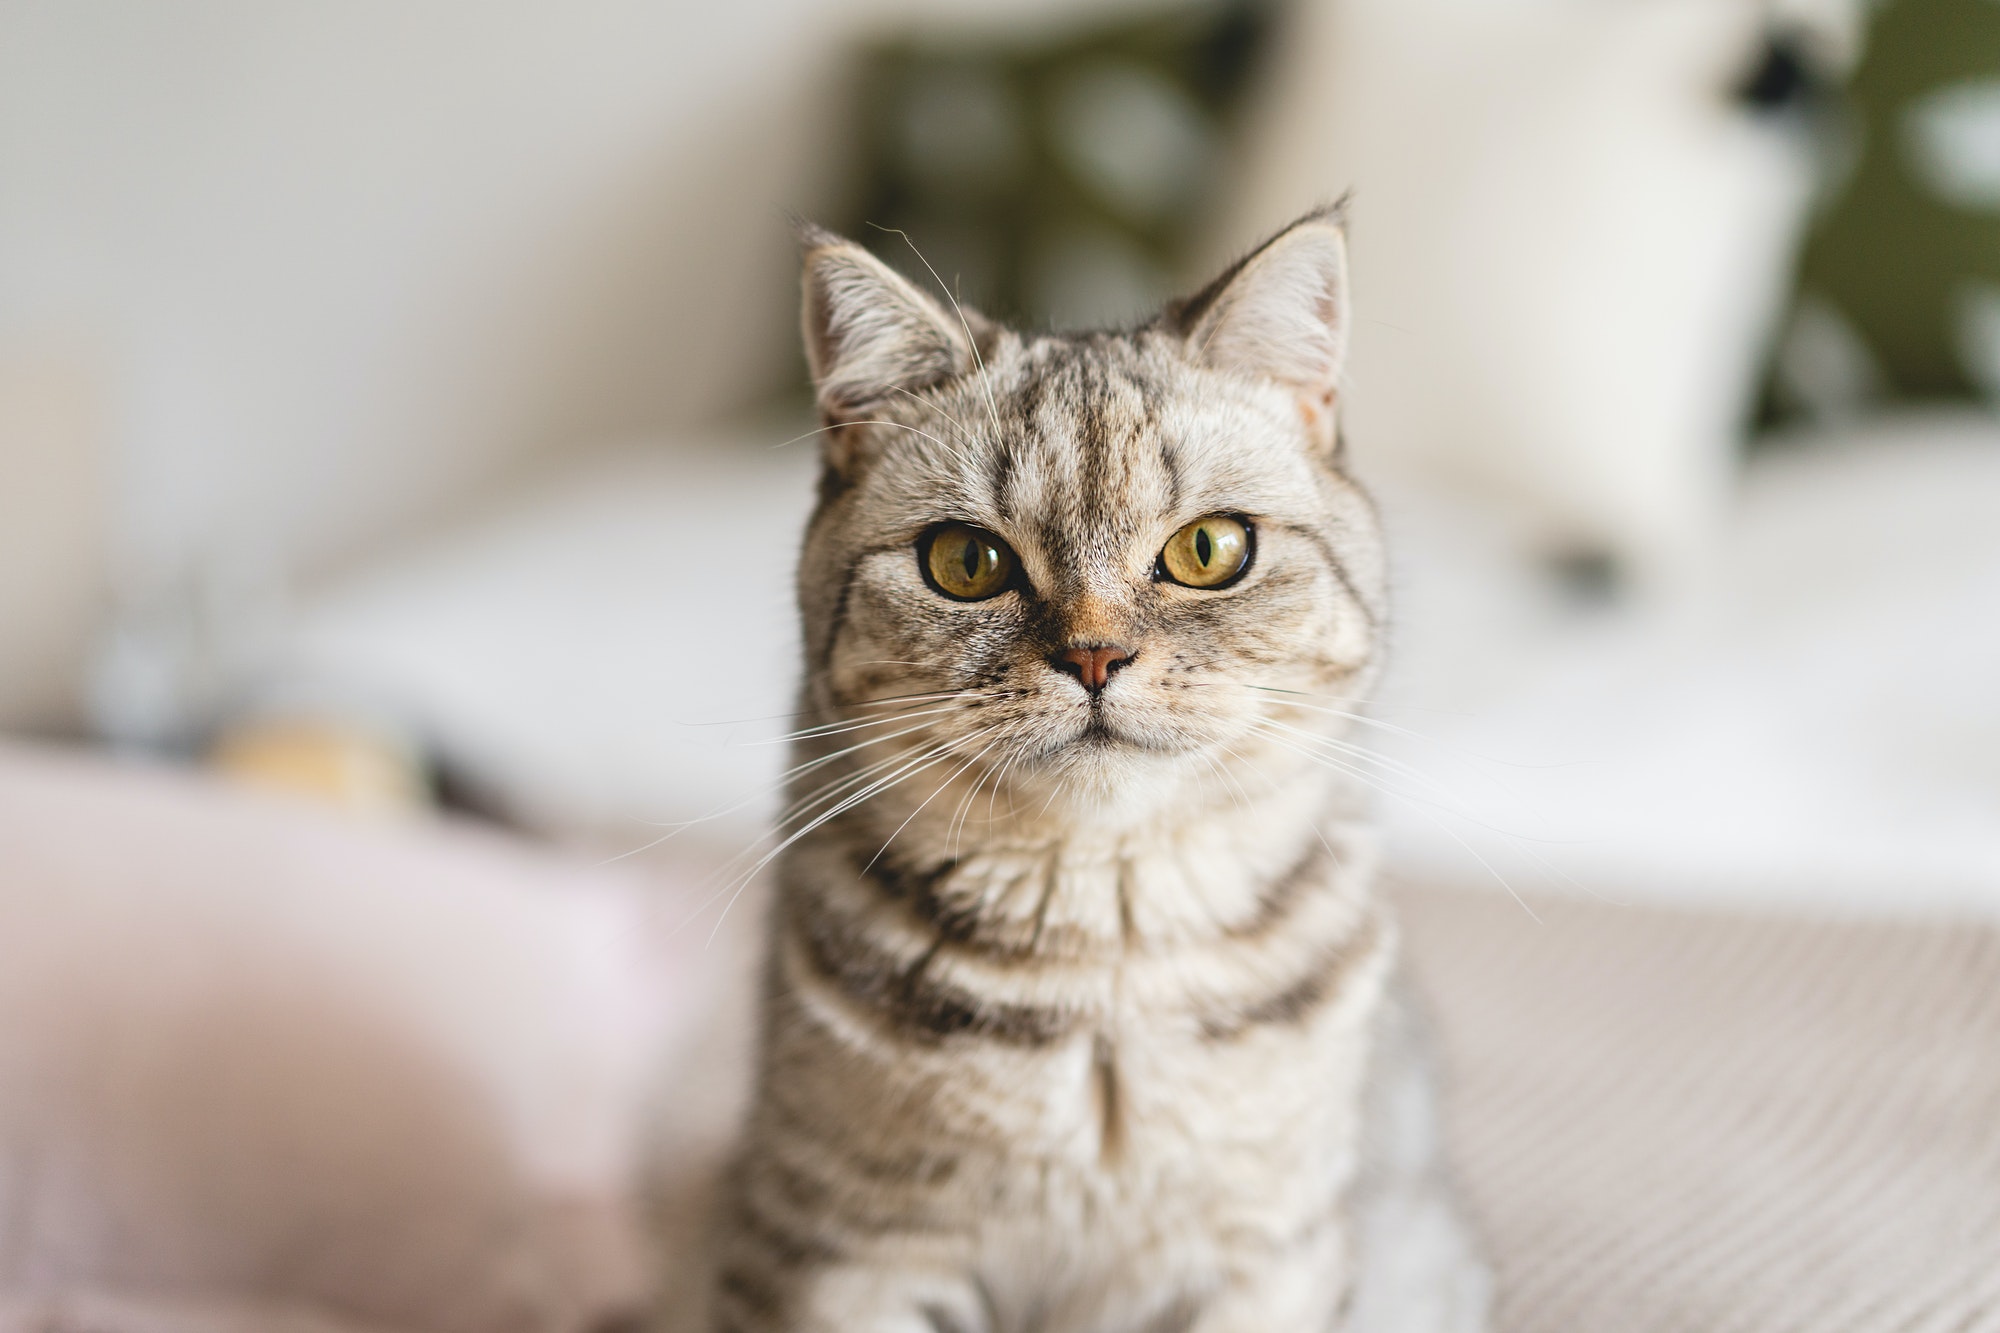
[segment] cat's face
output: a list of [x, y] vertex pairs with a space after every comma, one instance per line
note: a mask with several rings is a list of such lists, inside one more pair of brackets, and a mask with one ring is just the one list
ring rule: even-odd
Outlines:
[[1377, 658], [1382, 558], [1372, 508], [1337, 466], [1332, 411], [1345, 316], [1337, 222], [1315, 217], [1289, 230], [1196, 300], [1133, 334], [1024, 338], [940, 307], [850, 244], [822, 234], [807, 239], [807, 340], [830, 429], [824, 492], [805, 545], [799, 582], [807, 629], [807, 698], [826, 721], [870, 724], [836, 737], [928, 765], [942, 778], [960, 769], [1091, 801], [1138, 799], [1219, 757], [1274, 753], [1300, 711], [1357, 695]]

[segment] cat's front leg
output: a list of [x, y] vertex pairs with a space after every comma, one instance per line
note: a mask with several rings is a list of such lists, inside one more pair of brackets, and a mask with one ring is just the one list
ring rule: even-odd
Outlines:
[[716, 1293], [713, 1333], [994, 1333], [988, 1305], [975, 1283], [948, 1274], [890, 1265], [842, 1264], [837, 1266], [779, 1271], [744, 1268], [724, 1272]]
[[1347, 1252], [1338, 1232], [1329, 1227], [1303, 1244], [1241, 1271], [1199, 1306], [1192, 1320], [1186, 1324], [1186, 1333], [1332, 1333], [1340, 1313], [1346, 1284]]

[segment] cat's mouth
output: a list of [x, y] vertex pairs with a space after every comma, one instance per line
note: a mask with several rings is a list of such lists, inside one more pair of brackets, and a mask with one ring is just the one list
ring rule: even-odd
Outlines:
[[1087, 717], [1078, 730], [1066, 739], [1057, 742], [1050, 747], [1050, 754], [1080, 750], [1088, 752], [1139, 751], [1158, 753], [1175, 753], [1181, 748], [1161, 737], [1119, 726], [1113, 719], [1114, 709], [1107, 707], [1101, 699], [1092, 699]]
[[1039, 759], [1046, 761], [1074, 757], [1080, 753], [1107, 753], [1124, 749], [1153, 749], [1142, 738], [1128, 734], [1113, 724], [1101, 707], [1092, 706], [1080, 725], [1064, 734], [1049, 736], [1043, 740], [1039, 750]]

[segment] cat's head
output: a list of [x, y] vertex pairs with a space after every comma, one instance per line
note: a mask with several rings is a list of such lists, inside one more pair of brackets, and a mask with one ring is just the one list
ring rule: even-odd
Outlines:
[[806, 702], [825, 725], [871, 723], [837, 739], [877, 746], [859, 758], [927, 763], [938, 778], [966, 769], [1060, 797], [1145, 804], [1226, 755], [1289, 769], [1310, 742], [1273, 727], [1327, 734], [1366, 686], [1378, 654], [1383, 559], [1373, 508], [1342, 468], [1336, 409], [1349, 323], [1343, 223], [1337, 209], [1314, 212], [1281, 232], [1196, 295], [1130, 332], [1021, 335], [926, 294], [852, 242], [813, 228], [804, 232], [805, 344], [826, 426], [821, 500], [804, 545], [799, 585], [806, 630]]

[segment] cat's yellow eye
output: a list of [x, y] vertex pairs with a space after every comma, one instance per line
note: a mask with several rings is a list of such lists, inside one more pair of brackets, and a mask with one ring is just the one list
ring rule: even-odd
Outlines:
[[947, 524], [933, 531], [919, 549], [920, 559], [931, 585], [948, 596], [962, 600], [982, 600], [999, 594], [1011, 583], [1016, 566], [1015, 555], [1004, 541], [990, 532], [962, 524]]
[[1190, 587], [1208, 589], [1217, 588], [1236, 578], [1247, 566], [1250, 554], [1250, 531], [1240, 519], [1217, 515], [1197, 520], [1178, 531], [1167, 543], [1160, 555], [1160, 567], [1166, 576], [1176, 582]]

